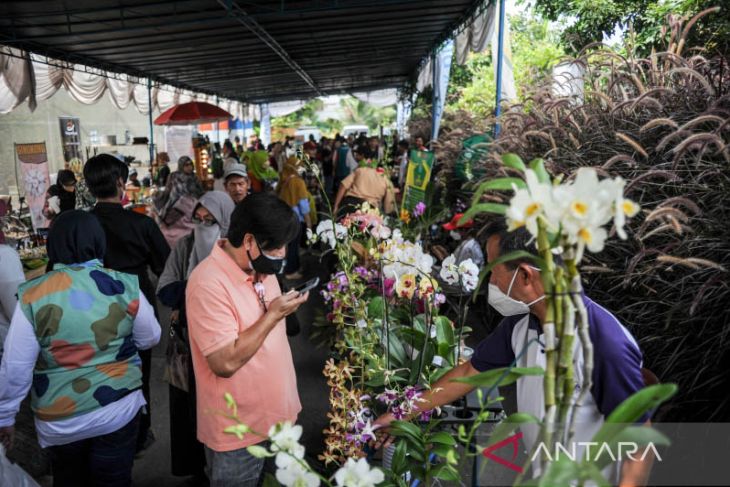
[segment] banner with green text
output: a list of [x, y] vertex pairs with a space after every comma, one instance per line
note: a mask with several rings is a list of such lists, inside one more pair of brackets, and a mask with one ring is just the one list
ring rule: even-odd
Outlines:
[[406, 181], [402, 203], [402, 209], [412, 211], [418, 203], [425, 200], [426, 192], [430, 180], [434, 157], [434, 153], [429, 151], [419, 151], [414, 149], [410, 151], [407, 172]]

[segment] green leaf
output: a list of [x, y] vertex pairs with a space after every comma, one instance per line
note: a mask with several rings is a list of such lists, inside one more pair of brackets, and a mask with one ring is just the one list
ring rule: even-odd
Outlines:
[[604, 424], [594, 437], [593, 441], [601, 442], [609, 440], [622, 431], [628, 425], [635, 423], [643, 415], [650, 410], [655, 408], [671, 397], [677, 392], [677, 388], [676, 384], [658, 384], [646, 387], [638, 391], [618, 405], [608, 417]]
[[379, 295], [372, 298], [368, 304], [367, 309], [367, 313], [368, 317], [373, 318], [377, 318], [382, 319], [384, 314], [384, 309], [385, 303], [382, 296]]
[[397, 420], [392, 422], [390, 429], [390, 433], [395, 436], [406, 436], [417, 441], [419, 444], [423, 445], [424, 441], [423, 434], [419, 427], [411, 423]]
[[579, 467], [582, 474], [586, 477], [595, 482], [598, 487], [608, 487], [611, 485], [608, 481], [603, 475], [600, 468], [593, 464], [583, 462]]
[[495, 429], [492, 433], [486, 446], [490, 446], [503, 440], [512, 434], [519, 427], [524, 424], [539, 424], [539, 420], [533, 415], [526, 413], [517, 412], [512, 414], [496, 425]]
[[280, 487], [279, 483], [271, 473], [266, 473], [264, 478], [263, 481], [262, 487]]
[[526, 188], [526, 182], [519, 178], [509, 177], [505, 177], [482, 182], [475, 192], [472, 200], [472, 204], [478, 204], [482, 195], [489, 190], [512, 190], [515, 185], [518, 188]]
[[469, 208], [459, 220], [457, 224], [460, 225], [465, 224], [476, 216], [482, 213], [492, 213], [500, 215], [505, 215], [508, 205], [496, 203], [476, 203]]
[[453, 447], [443, 444], [434, 444], [429, 452], [433, 453], [442, 458], [446, 458], [449, 453], [449, 452], [453, 450]]
[[534, 171], [537, 177], [539, 182], [544, 183], [550, 183], [551, 178], [545, 167], [543, 158], [538, 158], [532, 160], [529, 164], [530, 168]]
[[491, 388], [497, 386], [504, 386], [513, 383], [521, 377], [526, 376], [537, 376], [544, 375], [544, 369], [540, 367], [516, 368], [502, 368], [489, 370], [472, 376], [453, 379], [450, 381], [463, 383], [475, 386]]
[[521, 251], [513, 251], [498, 257], [487, 264], [480, 272], [478, 284], [473, 294], [473, 300], [475, 301], [485, 278], [491, 271], [496, 266], [503, 263], [519, 259], [528, 259], [534, 261], [540, 268], [544, 267], [544, 260], [540, 257], [529, 252], [520, 250]]
[[450, 433], [444, 431], [440, 431], [430, 435], [427, 442], [434, 443], [438, 443], [452, 446], [456, 445], [456, 441]]
[[[429, 378], [429, 383], [434, 383], [439, 380], [447, 373], [452, 369], [448, 367], [444, 367], [436, 370], [437, 371], [432, 372]], [[452, 366], [451, 361], [449, 361], [449, 362]]]
[[418, 350], [422, 349], [424, 344], [426, 334], [416, 329], [406, 328], [399, 328], [396, 333], [399, 335], [401, 341], [406, 343], [414, 348]]
[[392, 470], [397, 473], [404, 473], [406, 465], [405, 463], [407, 450], [407, 445], [406, 441], [401, 440], [397, 442], [391, 464], [392, 466]]
[[[388, 336], [388, 347], [391, 360], [395, 361], [397, 366], [405, 365], [407, 360], [407, 356], [403, 345], [397, 335], [391, 330]], [[385, 335], [383, 335], [383, 340], [385, 340]]]
[[564, 486], [571, 485], [572, 481], [579, 479], [579, 470], [578, 465], [567, 457], [567, 455], [561, 455], [557, 461], [550, 462], [547, 467], [545, 472], [540, 479], [539, 486], [543, 487]]
[[447, 453], [447, 463], [451, 465], [457, 465], [458, 463], [458, 458], [457, 453], [455, 449], [452, 449], [451, 451]]
[[373, 374], [369, 380], [365, 382], [366, 385], [373, 388], [383, 387], [385, 383], [385, 375], [384, 371], [378, 371]]
[[460, 480], [460, 476], [458, 470], [451, 465], [447, 464], [438, 465], [431, 470], [431, 475], [435, 478], [437, 478], [445, 481], [456, 482]]
[[655, 408], [673, 396], [677, 391], [677, 384], [668, 383], [666, 384], [658, 384], [646, 387], [638, 391], [621, 403], [608, 417], [605, 421], [613, 423], [632, 423], [638, 420], [642, 415], [650, 410]]
[[451, 354], [451, 350], [455, 343], [455, 339], [453, 327], [449, 319], [444, 316], [438, 316], [434, 319], [436, 327], [436, 340], [437, 342], [438, 354], [448, 360]]
[[525, 172], [526, 168], [525, 164], [519, 156], [513, 153], [502, 154], [502, 161], [505, 166], [509, 167]]

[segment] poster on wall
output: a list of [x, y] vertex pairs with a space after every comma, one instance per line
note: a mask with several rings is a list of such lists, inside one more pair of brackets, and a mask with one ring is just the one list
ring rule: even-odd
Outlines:
[[21, 181], [19, 186], [24, 188], [25, 201], [29, 208], [34, 229], [47, 228], [49, 223], [42, 212], [45, 202], [46, 192], [50, 185], [49, 170], [46, 146], [45, 142], [35, 143], [15, 144], [15, 152], [20, 168]]
[[418, 203], [425, 201], [426, 192], [430, 179], [434, 156], [434, 153], [429, 151], [419, 151], [414, 149], [410, 151], [408, 163], [404, 197], [402, 203], [402, 208], [411, 212]]
[[79, 120], [78, 118], [66, 117], [59, 117], [60, 128], [61, 132], [62, 150], [64, 160], [67, 164], [74, 159], [81, 159], [80, 131]]
[[[167, 151], [170, 161], [171, 170], [174, 171], [177, 169], [177, 161], [182, 156], [186, 156], [194, 158], [194, 153], [192, 141], [193, 133], [193, 126], [167, 126], [165, 129], [165, 142]], [[199, 163], [201, 161], [195, 161]]]

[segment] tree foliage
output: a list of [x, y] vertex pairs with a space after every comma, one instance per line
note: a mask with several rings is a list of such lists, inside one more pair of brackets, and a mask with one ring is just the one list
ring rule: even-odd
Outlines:
[[297, 128], [301, 126], [313, 126], [318, 128], [326, 134], [332, 134], [342, 130], [343, 126], [349, 124], [364, 124], [374, 131], [381, 125], [388, 126], [394, 122], [396, 113], [394, 107], [378, 107], [367, 103], [353, 97], [344, 97], [340, 102], [342, 115], [339, 119], [327, 118], [321, 118], [321, 113], [324, 108], [324, 102], [320, 99], [314, 99], [309, 101], [300, 109], [290, 114], [272, 119], [272, 127], [277, 129], [286, 128]]
[[[561, 37], [564, 46], [574, 52], [583, 46], [593, 42], [602, 41], [606, 35], [611, 37], [619, 26], [625, 29], [626, 34], [631, 40], [631, 46], [640, 54], [648, 54], [652, 48], [660, 48], [666, 44], [670, 34], [664, 28], [669, 14], [682, 16], [688, 19], [706, 9], [727, 3], [720, 0], [534, 0], [537, 11], [548, 19], [554, 21], [569, 18], [575, 21], [565, 29]], [[702, 25], [693, 29], [688, 40], [689, 45], [704, 46], [711, 51], [726, 53], [730, 51], [730, 9], [725, 6], [723, 10], [704, 19]]]

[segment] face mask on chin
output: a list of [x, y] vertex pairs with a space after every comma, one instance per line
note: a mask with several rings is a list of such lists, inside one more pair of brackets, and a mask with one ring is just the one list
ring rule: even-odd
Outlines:
[[271, 257], [265, 254], [254, 237], [259, 252], [259, 256], [254, 259], [251, 255], [249, 250], [246, 251], [250, 264], [252, 270], [259, 274], [267, 275], [278, 274], [282, 273], [286, 264], [286, 258], [277, 258]]
[[515, 269], [506, 295], [501, 291], [497, 285], [489, 283], [488, 288], [488, 303], [504, 317], [526, 314], [530, 313], [530, 306], [544, 299], [544, 295], [528, 303], [517, 300], [509, 296], [517, 275], [519, 269]]

